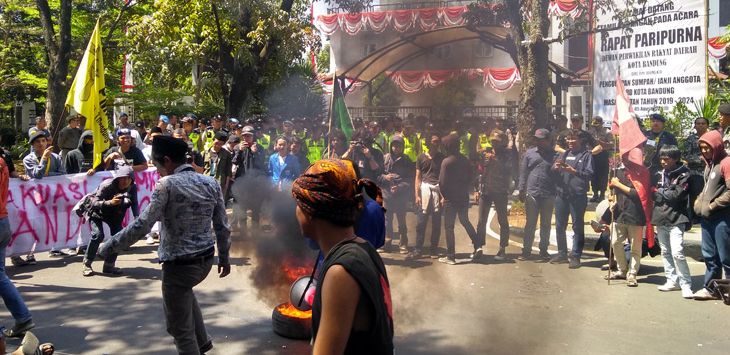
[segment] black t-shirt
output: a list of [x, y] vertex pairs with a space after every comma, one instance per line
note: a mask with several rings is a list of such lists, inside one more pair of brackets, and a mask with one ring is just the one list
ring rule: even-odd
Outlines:
[[11, 157], [10, 153], [1, 148], [0, 149], [0, 155], [5, 162], [8, 168], [8, 173], [11, 174], [15, 171], [15, 168], [13, 163]]
[[440, 152], [436, 152], [436, 153], [429, 155], [425, 153], [420, 154], [417, 159], [416, 164], [416, 168], [421, 174], [421, 180], [426, 183], [435, 185], [439, 183], [439, 177], [441, 166], [444, 156]]
[[313, 307], [312, 320], [313, 339], [316, 339], [321, 317], [322, 309], [321, 293], [327, 270], [334, 265], [341, 265], [356, 281], [360, 287], [361, 291], [359, 302], [367, 308], [372, 316], [371, 328], [366, 330], [351, 331], [344, 354], [393, 354], [394, 350], [393, 341], [394, 332], [392, 314], [392, 305], [389, 282], [385, 268], [381, 258], [372, 246], [368, 242], [361, 243], [350, 241], [335, 246], [324, 260], [319, 284], [316, 290]]
[[[124, 153], [125, 161], [118, 161], [115, 159], [109, 166], [108, 170], [116, 170], [118, 164], [124, 164], [132, 166], [146, 164], [147, 162], [141, 150], [134, 146], [131, 146], [128, 151]], [[120, 151], [120, 148], [117, 146], [109, 149], [104, 156], [104, 158], [115, 152]]]

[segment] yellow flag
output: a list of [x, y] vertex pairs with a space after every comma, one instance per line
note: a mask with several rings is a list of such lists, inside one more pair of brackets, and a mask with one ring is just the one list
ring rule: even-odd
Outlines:
[[103, 56], [102, 52], [101, 37], [99, 31], [99, 20], [97, 22], [67, 97], [66, 106], [71, 107], [86, 118], [85, 129], [92, 130], [94, 143], [94, 157], [93, 164], [95, 168], [102, 160], [102, 154], [110, 145], [109, 123], [106, 114], [106, 103]]

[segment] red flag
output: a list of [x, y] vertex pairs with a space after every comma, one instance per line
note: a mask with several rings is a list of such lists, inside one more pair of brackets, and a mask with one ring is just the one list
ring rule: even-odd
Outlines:
[[616, 81], [617, 94], [616, 97], [616, 107], [612, 125], [612, 133], [619, 136], [619, 152], [624, 163], [625, 175], [630, 180], [640, 199], [646, 220], [646, 231], [645, 236], [647, 240], [649, 247], [653, 247], [655, 242], [653, 228], [650, 223], [652, 214], [653, 206], [652, 191], [650, 183], [650, 175], [649, 171], [643, 164], [643, 145], [646, 140], [645, 136], [641, 130], [637, 121], [632, 115], [633, 111], [630, 99], [626, 93], [623, 82], [618, 73]]
[[[616, 86], [617, 92], [615, 106], [616, 107], [612, 124], [612, 133], [619, 136], [619, 152], [622, 157], [634, 148], [641, 147], [646, 140], [645, 136], [641, 130], [637, 121], [633, 118], [632, 113], [634, 112], [629, 98], [625, 91], [623, 81], [618, 73], [616, 80]], [[643, 161], [639, 155], [639, 161], [634, 161], [637, 165], [642, 165]]]

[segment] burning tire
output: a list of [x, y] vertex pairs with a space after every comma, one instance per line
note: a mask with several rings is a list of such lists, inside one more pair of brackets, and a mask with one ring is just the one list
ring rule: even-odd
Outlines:
[[272, 313], [272, 323], [274, 332], [279, 335], [288, 338], [306, 340], [311, 338], [312, 333], [311, 324], [311, 311], [301, 311], [297, 309], [289, 303], [283, 303], [276, 307], [275, 307]]

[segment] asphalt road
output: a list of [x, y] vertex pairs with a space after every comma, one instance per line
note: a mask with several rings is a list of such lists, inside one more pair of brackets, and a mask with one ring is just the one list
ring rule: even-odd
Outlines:
[[[728, 307], [719, 302], [703, 302], [683, 299], [679, 292], [661, 293], [655, 287], [664, 282], [660, 258], [644, 259], [637, 288], [628, 288], [622, 280], [608, 285], [599, 268], [603, 260], [597, 257], [585, 260], [582, 269], [570, 270], [566, 266], [513, 261], [498, 263], [492, 259], [498, 241], [490, 239], [487, 246], [487, 255], [481, 263], [466, 262], [452, 266], [428, 259], [406, 262], [400, 254], [383, 254], [392, 285], [396, 330], [396, 350], [398, 354], [693, 354], [727, 354], [730, 344], [727, 335]], [[140, 243], [119, 257], [117, 265], [127, 273], [120, 277], [95, 276], [87, 278], [81, 277], [81, 257], [53, 259], [38, 254], [39, 265], [20, 268], [8, 266], [7, 271], [28, 303], [37, 325], [34, 333], [44, 342], [54, 342], [58, 354], [175, 354], [172, 338], [165, 331], [160, 288], [160, 269], [154, 248]], [[208, 354], [307, 354], [310, 343], [281, 338], [273, 333], [271, 327], [272, 302], [259, 300], [249, 276], [257, 262], [250, 246], [238, 243], [232, 256], [233, 272], [222, 280], [213, 273], [195, 289], [216, 348]], [[457, 258], [466, 258], [470, 249], [463, 229], [457, 224]], [[701, 288], [704, 265], [693, 261], [690, 265], [695, 289]], [[6, 311], [1, 321], [7, 326], [13, 321]], [[512, 245], [507, 251], [513, 258], [520, 250]], [[10, 339], [8, 350], [20, 342]]]

